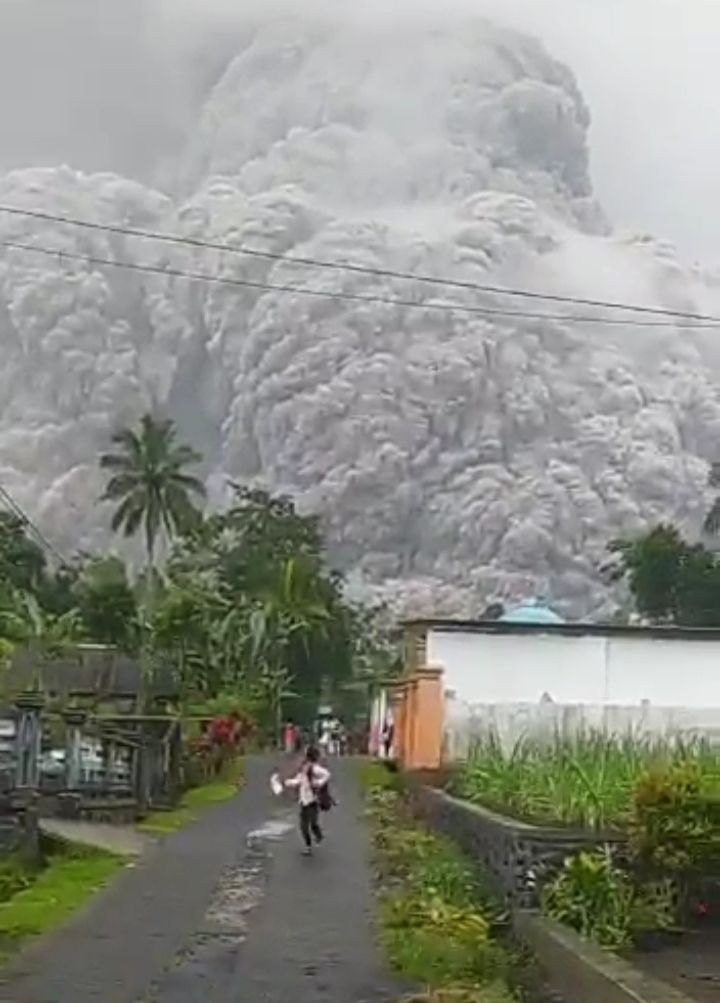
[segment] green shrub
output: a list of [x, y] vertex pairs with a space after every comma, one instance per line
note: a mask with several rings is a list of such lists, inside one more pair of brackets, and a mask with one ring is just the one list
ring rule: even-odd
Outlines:
[[391, 964], [409, 980], [424, 984], [434, 990], [438, 1001], [455, 999], [472, 1003], [508, 1003], [514, 998], [504, 984], [510, 973], [510, 958], [506, 951], [492, 939], [492, 925], [499, 913], [486, 902], [475, 870], [453, 842], [426, 829], [413, 818], [393, 776], [381, 766], [377, 769], [366, 768], [367, 800], [376, 860], [386, 885], [381, 907], [381, 938]]
[[477, 911], [469, 907], [458, 907], [446, 902], [438, 896], [419, 888], [409, 893], [400, 894], [389, 897], [385, 904], [384, 913], [386, 925], [400, 929], [421, 929], [443, 933], [451, 940], [478, 945], [489, 942], [490, 925], [487, 919]]
[[583, 852], [567, 860], [562, 871], [545, 889], [543, 897], [543, 911], [552, 918], [572, 928], [583, 936], [611, 949], [620, 949], [629, 945], [637, 934], [643, 931], [671, 928], [675, 922], [674, 890], [671, 882], [658, 882], [636, 887], [628, 876], [616, 865], [609, 850], [592, 852]]
[[508, 967], [507, 955], [495, 944], [485, 941], [475, 943], [450, 938], [440, 930], [418, 928], [409, 934], [406, 928], [384, 927], [381, 937], [382, 943], [392, 967], [410, 981], [434, 988], [450, 985], [481, 985], [501, 979], [506, 975]]
[[473, 867], [456, 853], [452, 853], [452, 848], [441, 844], [435, 853], [427, 855], [419, 860], [415, 869], [414, 882], [447, 902], [459, 907], [466, 906], [472, 903], [476, 903], [484, 898], [478, 878]]
[[543, 909], [548, 916], [571, 927], [583, 936], [607, 947], [620, 949], [630, 941], [632, 909], [634, 894], [627, 877], [614, 865], [610, 851], [594, 853], [581, 853], [567, 860], [562, 871], [546, 889], [543, 898]]
[[713, 780], [703, 772], [697, 762], [687, 760], [645, 772], [635, 790], [633, 811], [629, 827], [630, 846], [639, 870], [652, 876], [665, 875], [684, 883], [697, 874], [717, 868], [720, 863], [720, 799]]

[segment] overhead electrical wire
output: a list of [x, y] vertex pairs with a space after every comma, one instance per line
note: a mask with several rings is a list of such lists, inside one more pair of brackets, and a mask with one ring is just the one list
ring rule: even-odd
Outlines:
[[45, 536], [33, 521], [16, 501], [7, 489], [0, 485], [0, 502], [4, 502], [9, 508], [12, 513], [31, 531], [37, 542], [63, 566], [67, 565], [68, 561], [60, 552]]
[[710, 318], [701, 321], [681, 322], [659, 321], [545, 313], [476, 306], [447, 301], [424, 301], [305, 288], [293, 285], [279, 284], [192, 272], [181, 269], [119, 260], [72, 252], [13, 241], [0, 240], [0, 247], [44, 255], [59, 260], [81, 261], [88, 264], [125, 269], [138, 272], [219, 284], [242, 288], [247, 288], [342, 301], [363, 302], [423, 310], [461, 313], [480, 316], [602, 325], [606, 326], [677, 329], [680, 325], [690, 330], [720, 328], [720, 318]]
[[[305, 288], [299, 286], [228, 277], [71, 252], [8, 240], [0, 241], [0, 247], [101, 266], [203, 282], [344, 301], [377, 303], [415, 309], [448, 311], [483, 316], [629, 327], [708, 329], [720, 327], [720, 317], [703, 314], [635, 304], [546, 293], [510, 287], [503, 287], [429, 275], [284, 254], [238, 245], [201, 240], [197, 238], [101, 223], [12, 206], [0, 205], [1, 213], [104, 232], [215, 251], [282, 262], [320, 270], [341, 271], [378, 277], [392, 278], [479, 293], [673, 318], [672, 322], [513, 310], [442, 301], [424, 301]], [[0, 499], [30, 530], [40, 545], [63, 566], [68, 561], [45, 536], [6, 489], [0, 484]]]
[[98, 222], [14, 206], [0, 205], [1, 213], [133, 237], [277, 261], [319, 269], [329, 269], [383, 277], [395, 278], [489, 294], [603, 309], [670, 317], [680, 320], [711, 322], [720, 325], [720, 317], [698, 313], [609, 300], [586, 298], [478, 283], [470, 281], [368, 266], [347, 262], [331, 261], [264, 250], [243, 245], [208, 241], [186, 236]]

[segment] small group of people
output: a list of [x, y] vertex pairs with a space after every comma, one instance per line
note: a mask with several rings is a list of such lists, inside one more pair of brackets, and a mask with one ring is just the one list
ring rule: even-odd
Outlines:
[[[319, 748], [325, 756], [337, 756], [349, 754], [350, 748], [350, 741], [348, 733], [342, 721], [338, 717], [332, 718], [322, 718], [316, 723], [313, 735], [309, 743]], [[299, 753], [303, 746], [308, 743], [304, 741], [307, 737], [293, 721], [288, 720], [283, 728], [282, 741], [282, 746], [286, 754], [290, 755]]]
[[346, 755], [348, 752], [348, 734], [346, 729], [342, 722], [337, 718], [330, 718], [319, 721], [318, 732], [318, 742], [321, 748], [326, 755], [333, 756]]
[[320, 821], [320, 812], [329, 810], [335, 803], [330, 791], [329, 783], [331, 778], [330, 770], [320, 764], [320, 754], [317, 748], [312, 745], [307, 748], [303, 760], [294, 774], [283, 779], [276, 771], [271, 778], [271, 785], [274, 792], [279, 795], [285, 788], [297, 790], [299, 810], [299, 825], [304, 855], [312, 855], [314, 845], [319, 845], [323, 840], [324, 836]]

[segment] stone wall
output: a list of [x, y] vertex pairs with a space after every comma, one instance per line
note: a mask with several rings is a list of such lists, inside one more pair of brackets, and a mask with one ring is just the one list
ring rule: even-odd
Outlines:
[[519, 941], [531, 949], [554, 997], [561, 1000], [595, 1003], [694, 1003], [676, 989], [647, 975], [619, 957], [579, 937], [576, 933], [540, 915], [537, 911], [542, 886], [557, 873], [567, 856], [582, 850], [610, 844], [622, 850], [622, 838], [615, 834], [594, 834], [528, 825], [491, 812], [481, 807], [451, 797], [415, 777], [410, 777], [411, 789], [419, 812], [431, 826], [452, 838], [478, 865], [511, 912], [514, 933]]
[[450, 837], [471, 857], [475, 859], [494, 887], [495, 892], [512, 908], [531, 909], [539, 905], [540, 890], [560, 869], [567, 857], [584, 849], [592, 849], [602, 845], [622, 846], [622, 837], [616, 834], [588, 833], [566, 829], [538, 827], [500, 816], [486, 809], [452, 797], [442, 791], [418, 784], [413, 791], [419, 812], [432, 826]]

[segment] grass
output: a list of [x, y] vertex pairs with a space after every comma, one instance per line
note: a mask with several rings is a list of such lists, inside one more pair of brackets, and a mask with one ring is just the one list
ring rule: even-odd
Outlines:
[[29, 939], [48, 932], [60, 925], [111, 879], [115, 873], [127, 863], [123, 858], [101, 851], [76, 847], [57, 852], [48, 858], [47, 866], [36, 874], [30, 884], [0, 904], [0, 959], [5, 959]]
[[152, 813], [137, 826], [140, 831], [153, 835], [169, 835], [182, 829], [197, 819], [202, 812], [212, 806], [230, 800], [237, 794], [238, 788], [243, 782], [244, 774], [242, 761], [238, 760], [225, 775], [200, 786], [191, 789], [186, 792], [177, 808], [171, 810]]
[[435, 834], [413, 819], [402, 790], [402, 778], [378, 764], [363, 764], [360, 777], [366, 792], [380, 893], [380, 941], [391, 966], [411, 984], [425, 986], [422, 995], [407, 999], [437, 1003], [512, 1003], [515, 998], [508, 985], [512, 963], [510, 954], [494, 939], [493, 930], [501, 917], [495, 904], [484, 893], [473, 865], [450, 840]]
[[573, 826], [596, 830], [625, 827], [631, 814], [635, 791], [641, 778], [655, 767], [691, 761], [699, 767], [708, 790], [720, 790], [720, 749], [700, 741], [670, 744], [661, 740], [633, 737], [619, 738], [588, 732], [570, 740], [555, 739], [547, 744], [521, 740], [509, 751], [496, 740], [488, 739], [478, 743], [467, 761], [456, 772], [450, 784], [451, 793], [499, 812], [537, 824]]

